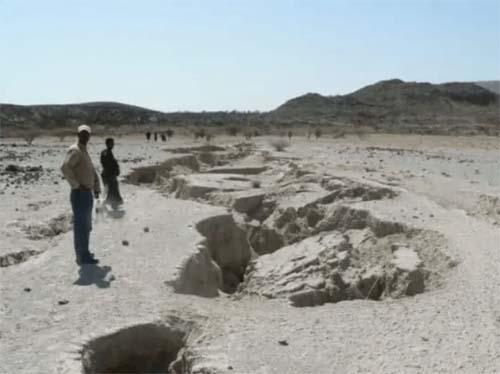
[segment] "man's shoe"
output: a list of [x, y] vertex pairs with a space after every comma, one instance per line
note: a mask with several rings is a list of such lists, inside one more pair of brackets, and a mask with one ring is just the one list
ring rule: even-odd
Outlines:
[[77, 259], [77, 263], [78, 265], [82, 265], [93, 264], [94, 265], [99, 263], [99, 260], [94, 258], [84, 258], [86, 259], [78, 260]]

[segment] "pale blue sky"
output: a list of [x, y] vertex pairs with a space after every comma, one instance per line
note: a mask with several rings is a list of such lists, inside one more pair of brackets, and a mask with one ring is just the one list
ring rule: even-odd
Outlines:
[[23, 104], [70, 103], [89, 101], [118, 101], [166, 111], [183, 110], [270, 110], [291, 98], [309, 92], [316, 92], [327, 95], [344, 94], [383, 79], [400, 78], [404, 80], [438, 82], [500, 79], [500, 0], [447, 0], [351, 1], [233, 0], [184, 0], [0, 0], [0, 102]]

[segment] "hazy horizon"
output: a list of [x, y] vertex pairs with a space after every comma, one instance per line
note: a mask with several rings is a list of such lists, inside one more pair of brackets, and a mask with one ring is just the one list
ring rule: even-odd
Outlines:
[[[276, 108], [272, 108], [268, 110], [249, 110], [244, 108], [232, 109], [203, 110], [162, 110], [157, 108], [140, 105], [135, 103], [125, 102], [110, 100], [100, 100], [98, 101], [67, 102], [61, 103], [62, 102], [46, 103], [41, 104], [37, 103], [22, 104], [10, 102], [0, 102], [0, 104], [14, 105], [33, 106], [37, 106], [64, 105], [78, 105], [82, 104], [105, 103], [111, 103], [122, 104], [139, 107], [150, 110], [169, 113], [178, 112], [228, 112], [232, 111], [243, 112], [258, 112], [263, 113]], [[463, 81], [459, 82], [466, 83], [478, 83], [485, 82], [500, 81], [491, 79], [492, 80], [483, 80], [471, 82]], [[319, 92], [306, 92], [300, 96], [307, 94], [319, 94], [325, 96], [335, 96], [323, 94]], [[446, 83], [454, 83], [452, 82], [426, 82], [422, 81], [417, 83], [431, 83], [435, 84]], [[282, 104], [291, 99], [296, 97], [290, 97], [282, 103], [281, 102], [278, 106]], [[388, 78], [391, 79], [399, 79], [397, 78]], [[344, 95], [343, 93], [341, 94], [335, 94], [338, 95]], [[350, 92], [344, 93], [349, 94]]]
[[500, 79], [500, 1], [488, 1], [316, 1], [308, 4], [298, 1], [215, 1], [211, 2], [150, 0], [141, 2], [111, 0], [106, 2], [49, 0], [45, 2], [0, 0], [0, 55], [9, 57], [0, 60], [2, 79], [0, 102], [20, 105], [69, 104], [110, 101], [139, 106], [165, 112], [182, 111], [268, 111], [295, 97], [311, 92], [327, 95], [346, 94], [378, 81], [397, 78], [407, 81], [439, 83], [455, 81], [470, 82]]

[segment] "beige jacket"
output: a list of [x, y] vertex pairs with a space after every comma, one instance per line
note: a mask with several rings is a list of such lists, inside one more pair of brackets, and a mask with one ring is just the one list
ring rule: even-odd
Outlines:
[[67, 154], [61, 169], [64, 176], [70, 185], [72, 189], [76, 189], [82, 186], [96, 192], [101, 192], [99, 179], [85, 145], [75, 143], [69, 147]]

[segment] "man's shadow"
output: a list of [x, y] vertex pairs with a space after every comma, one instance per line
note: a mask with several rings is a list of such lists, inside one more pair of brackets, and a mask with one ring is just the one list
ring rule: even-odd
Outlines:
[[79, 270], [79, 277], [73, 284], [75, 285], [86, 286], [94, 284], [100, 288], [108, 288], [115, 279], [113, 274], [108, 275], [112, 269], [110, 266], [103, 266], [101, 267], [97, 265], [86, 264], [81, 266]]

